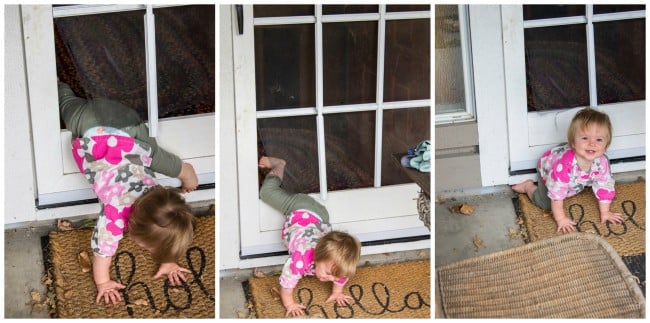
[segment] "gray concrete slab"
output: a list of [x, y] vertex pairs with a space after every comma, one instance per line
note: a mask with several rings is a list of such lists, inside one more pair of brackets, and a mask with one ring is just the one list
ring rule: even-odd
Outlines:
[[[41, 244], [41, 237], [47, 235], [53, 227], [42, 226], [34, 228], [25, 228], [5, 230], [5, 246], [4, 259], [5, 269], [4, 276], [4, 318], [49, 318], [48, 307], [44, 305], [47, 294], [47, 286], [41, 282], [45, 274], [44, 261]], [[38, 301], [32, 298], [32, 292], [38, 293]]]
[[[521, 237], [514, 234], [511, 238], [511, 232], [519, 232], [519, 226], [516, 222], [516, 215], [512, 200], [514, 193], [504, 191], [504, 192], [481, 195], [450, 197], [435, 204], [435, 264], [438, 266], [519, 246], [525, 244]], [[475, 210], [469, 215], [450, 211], [450, 208], [462, 204], [472, 206]]]

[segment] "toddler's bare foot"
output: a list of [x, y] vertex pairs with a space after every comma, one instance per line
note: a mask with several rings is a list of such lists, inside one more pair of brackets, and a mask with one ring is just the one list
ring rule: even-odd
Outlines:
[[270, 169], [269, 173], [277, 176], [281, 179], [283, 178], [284, 168], [286, 164], [286, 161], [280, 158], [270, 157], [265, 156], [260, 159], [258, 163], [259, 167], [264, 168], [268, 168]]
[[192, 165], [183, 161], [182, 165], [181, 172], [178, 176], [182, 183], [181, 190], [186, 193], [193, 191], [197, 188], [198, 184], [198, 179], [194, 169]]
[[531, 179], [528, 179], [521, 183], [512, 186], [512, 188], [515, 192], [520, 193], [524, 193], [528, 194], [528, 193], [533, 191], [536, 189], [536, 185], [534, 183]]

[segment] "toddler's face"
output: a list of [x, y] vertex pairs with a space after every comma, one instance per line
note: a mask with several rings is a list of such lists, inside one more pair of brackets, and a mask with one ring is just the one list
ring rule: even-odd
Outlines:
[[315, 262], [315, 274], [318, 279], [322, 282], [332, 281], [336, 281], [340, 279], [340, 277], [336, 277], [332, 275], [332, 268], [334, 264], [334, 262], [330, 260], [330, 261]]
[[599, 126], [599, 125], [592, 124], [582, 129], [577, 130], [573, 142], [573, 148], [578, 159], [581, 159], [586, 162], [591, 162], [595, 159], [602, 156], [605, 152], [607, 144], [608, 131], [606, 127]]

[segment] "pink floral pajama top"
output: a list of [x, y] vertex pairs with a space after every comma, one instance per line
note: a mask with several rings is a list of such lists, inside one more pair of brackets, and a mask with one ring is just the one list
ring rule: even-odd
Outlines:
[[538, 173], [548, 189], [548, 197], [552, 200], [559, 201], [577, 194], [587, 186], [591, 186], [596, 197], [600, 203], [611, 203], [615, 195], [615, 182], [612, 176], [608, 160], [604, 155], [594, 160], [589, 171], [585, 172], [581, 170], [575, 157], [575, 153], [568, 144], [553, 148], [543, 154], [538, 163]]
[[137, 140], [120, 130], [108, 127], [96, 127], [88, 130], [83, 137], [74, 139], [72, 143], [72, 154], [78, 167], [90, 183], [99, 199], [103, 208], [100, 214], [91, 239], [91, 247], [96, 255], [108, 257], [114, 255], [128, 223], [128, 218], [134, 202], [144, 191], [148, 187], [155, 185], [154, 174], [149, 168], [151, 161], [151, 148], [147, 143]]
[[[280, 279], [280, 283], [283, 288], [291, 289], [295, 287], [300, 279], [306, 275], [315, 275], [315, 268], [314, 255], [316, 244], [321, 237], [331, 231], [331, 227], [329, 223], [324, 223], [319, 215], [307, 210], [296, 210], [289, 214], [283, 226], [282, 233], [283, 240], [289, 251], [290, 256], [284, 265]], [[347, 282], [348, 278], [342, 278], [333, 284], [343, 285]]]

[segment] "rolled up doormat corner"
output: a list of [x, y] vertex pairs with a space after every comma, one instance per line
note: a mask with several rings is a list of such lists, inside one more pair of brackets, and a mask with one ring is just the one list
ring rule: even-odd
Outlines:
[[[589, 232], [602, 237], [611, 244], [620, 256], [631, 256], [645, 253], [645, 181], [636, 181], [638, 182], [616, 184], [616, 196], [611, 205], [610, 211], [623, 214], [624, 222], [621, 224], [600, 224], [600, 212], [598, 206], [598, 201], [595, 197], [591, 188], [587, 188], [578, 194], [565, 200], [564, 205], [566, 215], [578, 223], [576, 228], [578, 232]], [[519, 194], [519, 202], [523, 220], [530, 242], [536, 241], [556, 236], [562, 234], [556, 232], [557, 226], [550, 212], [545, 212], [534, 204], [525, 194]]]
[[[312, 276], [307, 276], [300, 280], [293, 293], [296, 301], [306, 306], [306, 316], [315, 318], [431, 318], [430, 309], [430, 299], [431, 269], [429, 260], [422, 260], [374, 266], [360, 267], [354, 277], [345, 285], [344, 292], [353, 298], [352, 305], [341, 307], [332, 303], [325, 303], [331, 292], [331, 283], [324, 283]], [[280, 285], [278, 276], [269, 276], [260, 278], [253, 277], [248, 279], [249, 299], [258, 318], [285, 318], [285, 311], [279, 296]]]
[[110, 270], [111, 278], [127, 286], [122, 293], [123, 300], [116, 305], [95, 304], [97, 290], [90, 271], [84, 272], [78, 258], [83, 251], [92, 257], [92, 251], [90, 247], [90, 237], [93, 229], [79, 229], [49, 233], [49, 263], [53, 266], [49, 270], [54, 276], [53, 288], [55, 295], [55, 309], [57, 318], [215, 318], [215, 241], [214, 216], [199, 216], [197, 220], [194, 242], [187, 251], [185, 257], [178, 262], [181, 267], [187, 268], [193, 272], [185, 275], [187, 282], [181, 287], [170, 287], [167, 279], [152, 279], [159, 265], [153, 262], [149, 254], [136, 245], [127, 235], [121, 241]]

